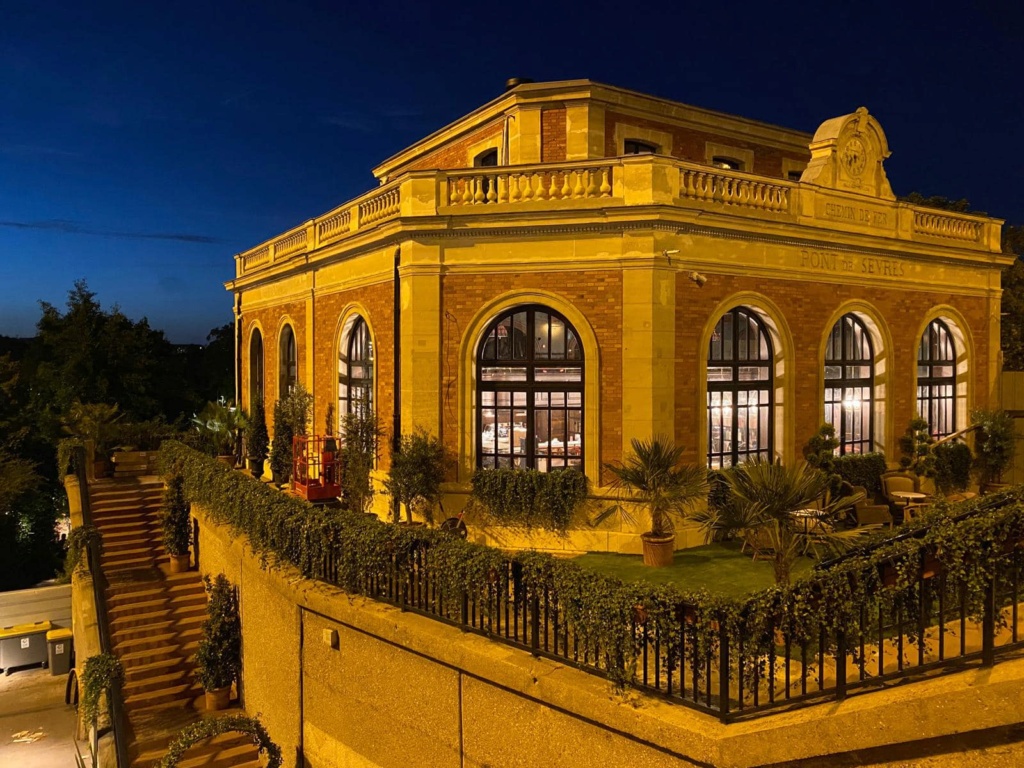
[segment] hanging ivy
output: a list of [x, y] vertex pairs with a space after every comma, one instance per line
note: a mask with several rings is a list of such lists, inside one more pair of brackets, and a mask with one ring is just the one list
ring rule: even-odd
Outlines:
[[236, 732], [246, 734], [261, 755], [266, 755], [266, 768], [280, 768], [283, 762], [281, 748], [272, 741], [266, 729], [258, 719], [244, 715], [238, 714], [226, 716], [205, 718], [188, 725], [177, 734], [170, 744], [167, 752], [159, 763], [158, 768], [176, 768], [189, 748], [200, 742], [222, 734]]
[[[736, 652], [733, 663], [749, 680], [764, 676], [764, 659], [776, 650], [780, 638], [827, 655], [835, 651], [837, 635], [845, 633], [848, 650], [859, 646], [861, 610], [891, 616], [902, 611], [905, 633], [918, 624], [922, 561], [933, 557], [951, 590], [963, 595], [970, 617], [980, 618], [987, 584], [1008, 572], [1015, 543], [1024, 540], [1024, 486], [952, 505], [942, 502], [894, 537], [886, 531], [838, 560], [820, 565], [806, 578], [791, 585], [775, 586], [740, 600], [643, 582], [626, 583], [587, 569], [574, 562], [535, 552], [508, 553], [448, 536], [434, 529], [401, 528], [349, 510], [320, 508], [278, 492], [178, 443], [166, 442], [161, 450], [162, 471], [180, 473], [188, 500], [203, 506], [211, 522], [228, 526], [234, 535], [245, 535], [264, 566], [291, 562], [308, 578], [328, 578], [347, 592], [378, 595], [370, 586], [393, 576], [407, 582], [426, 574], [449, 609], [455, 597], [472, 599], [483, 614], [491, 610], [491, 596], [516, 590], [509, 580], [519, 578], [525, 599], [549, 597], [558, 606], [561, 630], [570, 633], [580, 644], [579, 650], [618, 684], [634, 683], [645, 630], [659, 635], [663, 654], [672, 654], [684, 638], [685, 659], [701, 676], [708, 653], [714, 658], [723, 636]], [[507, 504], [519, 505], [537, 486], [518, 487]]]

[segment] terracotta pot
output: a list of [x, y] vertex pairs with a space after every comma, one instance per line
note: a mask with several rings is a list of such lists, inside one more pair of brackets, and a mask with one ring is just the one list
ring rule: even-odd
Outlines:
[[228, 708], [230, 704], [231, 690], [231, 686], [227, 686], [222, 688], [205, 691], [205, 706], [207, 711], [216, 711]]
[[254, 478], [259, 479], [262, 477], [264, 469], [264, 460], [258, 459], [248, 458], [248, 468]]
[[657, 536], [648, 533], [642, 534], [643, 560], [645, 566], [662, 567], [672, 565], [674, 559], [675, 535]]
[[190, 559], [190, 555], [187, 553], [180, 555], [169, 554], [170, 573], [184, 573], [189, 569]]

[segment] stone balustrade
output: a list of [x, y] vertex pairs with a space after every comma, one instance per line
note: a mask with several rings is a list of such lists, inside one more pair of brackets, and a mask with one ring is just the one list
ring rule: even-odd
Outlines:
[[[238, 277], [269, 268], [283, 260], [333, 244], [397, 218], [412, 220], [439, 215], [469, 215], [490, 206], [503, 206], [497, 210], [559, 211], [580, 208], [662, 205], [737, 213], [744, 211], [765, 213], [797, 223], [833, 225], [818, 209], [833, 210], [828, 189], [651, 155], [564, 163], [413, 172], [348, 202], [303, 226], [236, 256]], [[933, 211], [892, 201], [866, 200], [868, 224], [864, 224], [856, 202], [844, 197], [840, 202], [863, 232], [905, 240], [944, 238], [952, 246], [998, 251], [999, 224], [972, 216]], [[880, 214], [879, 205], [891, 206], [892, 215]]]
[[398, 214], [400, 209], [400, 188], [396, 186], [381, 193], [378, 193], [358, 205], [360, 227], [390, 218]]
[[611, 198], [613, 165], [605, 164], [583, 167], [550, 168], [550, 166], [477, 168], [471, 171], [447, 175], [448, 200], [449, 206], [476, 206], [509, 203], [536, 203], [552, 201]]
[[914, 210], [913, 231], [917, 233], [937, 237], [969, 242], [978, 242], [982, 232], [982, 222], [974, 220], [920, 210]]
[[680, 168], [680, 199], [745, 207], [772, 212], [790, 213], [790, 190], [797, 185], [783, 182], [770, 182], [761, 178], [718, 170], [711, 168], [691, 166]]

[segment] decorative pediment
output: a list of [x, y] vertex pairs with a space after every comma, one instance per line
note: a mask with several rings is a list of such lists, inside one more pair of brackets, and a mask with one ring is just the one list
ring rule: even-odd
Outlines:
[[810, 145], [811, 159], [800, 180], [824, 187], [849, 191], [890, 200], [895, 200], [882, 163], [890, 154], [885, 135], [879, 123], [863, 106], [853, 113], [825, 121], [817, 130]]

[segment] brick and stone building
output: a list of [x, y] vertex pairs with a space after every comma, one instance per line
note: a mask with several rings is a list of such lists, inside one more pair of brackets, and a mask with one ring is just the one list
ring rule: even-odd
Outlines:
[[919, 412], [938, 436], [965, 426], [971, 409], [998, 403], [1000, 271], [1010, 260], [1000, 253], [1000, 220], [923, 208], [897, 201], [884, 173], [889, 147], [879, 122], [864, 109], [824, 121], [813, 136], [585, 80], [521, 84], [381, 163], [373, 170], [380, 187], [236, 256], [236, 277], [227, 285], [236, 297], [241, 401], [263, 396], [269, 409], [289, 382], [299, 379], [315, 395], [314, 427], [320, 432], [330, 403], [338, 416], [368, 399], [384, 424], [438, 434], [459, 463], [449, 487], [455, 500], [477, 467], [511, 464], [539, 469], [579, 465], [599, 491], [609, 480], [601, 465], [621, 459], [633, 438], [669, 434], [694, 461], [722, 467], [756, 454], [797, 462], [802, 444], [826, 421], [836, 424], [845, 451], [881, 451], [895, 459], [898, 437]]

